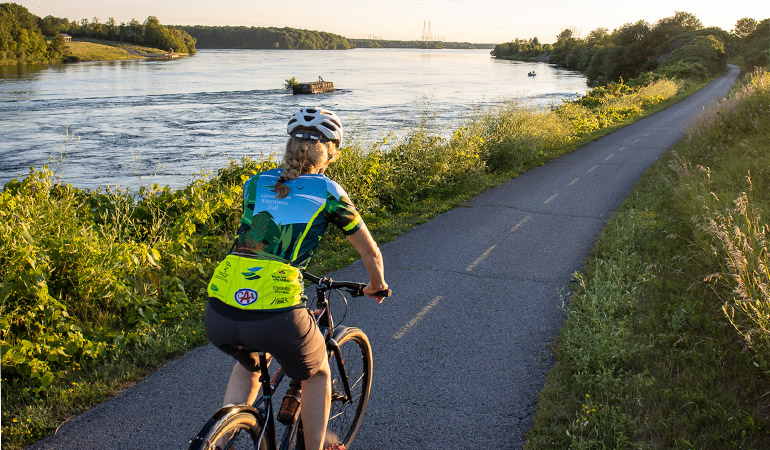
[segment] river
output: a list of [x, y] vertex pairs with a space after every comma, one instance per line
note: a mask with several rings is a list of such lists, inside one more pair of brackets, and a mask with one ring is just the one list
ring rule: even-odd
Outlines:
[[[154, 183], [180, 188], [194, 177], [226, 165], [230, 158], [255, 157], [280, 152], [285, 139], [285, 123], [292, 112], [302, 106], [322, 105], [336, 111], [344, 122], [347, 142], [397, 137], [429, 115], [438, 132], [451, 132], [476, 108], [516, 99], [521, 105], [542, 108], [584, 94], [588, 88], [584, 76], [541, 63], [525, 63], [496, 60], [483, 50], [357, 49], [344, 51], [202, 50], [195, 56], [167, 61], [111, 61], [42, 66], [0, 67], [0, 185], [28, 174], [30, 166], [50, 165], [64, 181], [82, 188], [96, 188], [110, 185], [133, 189]], [[286, 79], [294, 77], [299, 81], [314, 81], [320, 77], [335, 84], [335, 92], [310, 96], [295, 96], [283, 88]], [[537, 77], [526, 76], [535, 70]]]

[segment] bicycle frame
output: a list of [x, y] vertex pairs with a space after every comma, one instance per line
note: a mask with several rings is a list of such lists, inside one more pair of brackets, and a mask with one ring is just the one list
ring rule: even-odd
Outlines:
[[[276, 389], [284, 379], [285, 375], [283, 368], [279, 368], [274, 376], [270, 378], [267, 356], [265, 352], [259, 352], [260, 380], [263, 394], [255, 400], [254, 406], [263, 417], [264, 425], [261, 430], [258, 442], [262, 442], [264, 437], [271, 448], [263, 449], [258, 447], [257, 450], [288, 450], [288, 446], [293, 440], [298, 438], [298, 434], [301, 427], [301, 420], [299, 416], [292, 425], [286, 425], [279, 447], [277, 439], [275, 422], [276, 418], [272, 402]], [[327, 356], [330, 351], [335, 355], [345, 394], [346, 402], [350, 401], [352, 394], [348, 376], [344, 364], [340, 347], [335, 338], [344, 333], [347, 327], [341, 326], [335, 327], [329, 304], [328, 292], [331, 288], [322, 282], [326, 279], [322, 279], [316, 284], [317, 304], [316, 324], [324, 335], [327, 348]]]

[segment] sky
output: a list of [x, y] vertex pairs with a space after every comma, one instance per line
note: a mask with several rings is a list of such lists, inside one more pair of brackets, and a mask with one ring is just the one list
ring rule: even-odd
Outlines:
[[142, 22], [149, 16], [156, 16], [163, 25], [258, 26], [290, 27], [330, 32], [350, 38], [374, 37], [391, 40], [420, 40], [429, 24], [432, 36], [447, 41], [481, 43], [503, 43], [517, 38], [526, 39], [536, 37], [543, 43], [553, 43], [558, 33], [567, 28], [573, 29], [581, 38], [600, 26], [612, 30], [625, 24], [645, 20], [651, 24], [678, 11], [691, 12], [707, 26], [716, 26], [730, 32], [739, 18], [748, 17], [760, 20], [770, 17], [770, 0], [705, 1], [701, 0], [650, 0], [615, 2], [595, 0], [393, 0], [272, 1], [253, 0], [13, 0], [40, 17], [48, 15], [76, 20], [98, 18], [102, 23], [112, 16], [118, 23], [136, 19]]

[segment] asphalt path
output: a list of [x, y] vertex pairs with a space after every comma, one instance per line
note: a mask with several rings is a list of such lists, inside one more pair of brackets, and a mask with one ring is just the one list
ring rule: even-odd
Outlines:
[[[685, 127], [701, 110], [724, 96], [739, 74], [735, 67], [684, 101], [509, 181], [422, 225], [382, 247], [386, 265], [386, 276], [395, 294], [383, 304], [356, 299], [351, 304], [344, 324], [363, 328], [373, 344], [375, 375], [369, 408], [354, 446], [355, 450], [395, 448], [444, 449], [477, 448], [520, 449], [533, 417], [537, 393], [542, 389], [551, 361], [549, 346], [559, 334], [573, 273], [580, 270], [610, 214], [620, 205], [644, 171], [684, 135]], [[110, 400], [67, 422], [56, 434], [27, 448], [31, 449], [122, 450], [181, 449], [219, 406], [232, 362], [211, 345], [192, 350]], [[366, 271], [359, 261], [333, 275], [335, 279], [366, 280]]]

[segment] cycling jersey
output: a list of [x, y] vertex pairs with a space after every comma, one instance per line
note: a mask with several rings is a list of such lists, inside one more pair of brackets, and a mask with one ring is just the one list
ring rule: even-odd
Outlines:
[[278, 310], [296, 308], [304, 305], [301, 270], [306, 267], [329, 223], [335, 224], [347, 235], [355, 233], [362, 225], [361, 218], [341, 186], [322, 174], [307, 174], [284, 183], [291, 189], [286, 198], [278, 199], [273, 188], [282, 173], [282, 169], [274, 169], [254, 176], [244, 184], [244, 211], [233, 250], [217, 268], [208, 287], [208, 294], [231, 306], [242, 309], [255, 310]]

